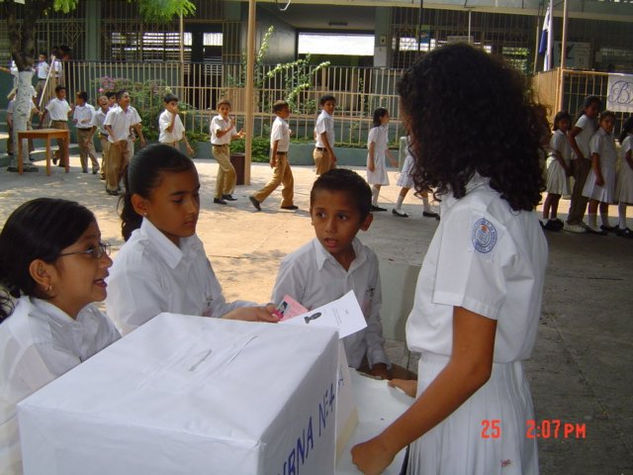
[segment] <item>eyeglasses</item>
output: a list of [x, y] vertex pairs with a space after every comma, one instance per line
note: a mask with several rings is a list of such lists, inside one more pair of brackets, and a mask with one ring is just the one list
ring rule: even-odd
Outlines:
[[87, 255], [95, 259], [99, 259], [106, 255], [110, 256], [111, 248], [110, 243], [100, 242], [97, 246], [83, 251], [77, 251], [65, 253], [60, 254], [59, 257], [74, 255], [81, 255], [79, 254]]

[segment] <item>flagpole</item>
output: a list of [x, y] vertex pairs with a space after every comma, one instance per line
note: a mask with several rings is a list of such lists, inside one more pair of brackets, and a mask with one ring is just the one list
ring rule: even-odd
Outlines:
[[553, 0], [550, 0], [549, 9], [548, 21], [547, 44], [547, 52], [546, 50], [544, 69], [546, 71], [552, 69], [552, 62], [553, 40]]
[[558, 110], [563, 110], [564, 94], [564, 72], [566, 59], [567, 39], [568, 8], [568, 1], [564, 0], [563, 5], [562, 31], [561, 38], [561, 51], [560, 58], [559, 77]]

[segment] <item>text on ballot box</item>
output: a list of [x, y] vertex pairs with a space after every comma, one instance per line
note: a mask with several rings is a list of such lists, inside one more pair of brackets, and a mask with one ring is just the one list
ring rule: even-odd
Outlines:
[[25, 475], [146, 474], [271, 474], [276, 475], [333, 473], [335, 448], [335, 402], [338, 350], [337, 334], [334, 329], [319, 329], [168, 314], [161, 314], [120, 340], [19, 403], [18, 412]]

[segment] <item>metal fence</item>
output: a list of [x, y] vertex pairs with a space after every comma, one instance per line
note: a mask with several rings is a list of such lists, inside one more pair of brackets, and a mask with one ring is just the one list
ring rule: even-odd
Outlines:
[[[310, 65], [299, 64], [283, 68], [272, 66], [260, 66], [255, 73], [255, 136], [268, 136], [273, 117], [271, 107], [276, 100], [287, 98], [293, 90], [292, 113], [289, 122], [295, 138], [312, 140], [314, 123], [318, 112], [319, 98], [325, 94], [332, 94], [336, 97], [335, 123], [337, 143], [359, 145], [366, 143], [368, 131], [372, 124], [373, 111], [378, 107], [386, 107], [393, 118], [390, 127], [390, 136], [393, 141], [405, 133], [399, 118], [399, 107], [396, 86], [402, 71], [393, 69]], [[162, 93], [167, 87], [190, 107], [185, 116], [187, 129], [206, 134], [218, 100], [226, 97], [232, 101], [232, 111], [239, 124], [243, 124], [245, 109], [245, 67], [241, 64], [225, 64], [162, 62], [131, 63], [127, 62], [90, 62], [70, 61], [64, 69], [69, 99], [78, 91], [86, 91], [92, 103], [106, 90], [123, 80], [151, 89], [145, 93], [147, 101], [135, 107], [161, 107]]]

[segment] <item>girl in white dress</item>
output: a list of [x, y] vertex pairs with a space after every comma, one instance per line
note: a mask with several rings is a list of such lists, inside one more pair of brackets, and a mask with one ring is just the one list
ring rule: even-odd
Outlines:
[[59, 199], [39, 198], [23, 204], [9, 216], [0, 234], [0, 382], [0, 474], [18, 474], [22, 472], [16, 405], [29, 395], [81, 363], [121, 337], [112, 322], [91, 303], [105, 299], [106, 293], [105, 278], [112, 263], [109, 257], [109, 246], [101, 241], [100, 231], [93, 214], [86, 208], [74, 202]]
[[546, 189], [548, 194], [543, 205], [543, 224], [544, 229], [555, 231], [560, 231], [563, 227], [563, 222], [557, 218], [557, 213], [559, 201], [562, 195], [569, 194], [567, 177], [571, 175], [570, 161], [571, 153], [571, 148], [567, 136], [571, 123], [571, 118], [568, 112], [561, 111], [556, 114], [554, 121], [553, 133], [549, 145], [549, 153], [546, 164], [547, 170], [547, 176]]
[[616, 197], [618, 202], [619, 224], [615, 232], [619, 236], [633, 238], [633, 231], [626, 226], [626, 211], [627, 205], [633, 205], [633, 115], [624, 122], [620, 138], [622, 162], [620, 168], [617, 183]]
[[[535, 211], [544, 181], [537, 151], [542, 133], [538, 113], [520, 73], [502, 60], [465, 44], [450, 44], [426, 54], [404, 74], [398, 86], [404, 119], [409, 125], [415, 157], [422, 172], [415, 175], [416, 188], [435, 187], [441, 199], [441, 221], [429, 247], [417, 281], [414, 304], [406, 326], [408, 348], [421, 352], [415, 401], [405, 413], [379, 435], [352, 448], [352, 459], [364, 474], [381, 474], [401, 449], [410, 445], [407, 471], [411, 474], [434, 474], [529, 475], [538, 473], [537, 440], [526, 435], [527, 421], [534, 419], [530, 390], [522, 364], [533, 350], [541, 309], [544, 275], [547, 262], [547, 244]], [[455, 124], [469, 123], [468, 133], [455, 134]], [[475, 116], [486, 117], [487, 121], [471, 121]], [[412, 383], [395, 381], [402, 388]]]
[[371, 211], [385, 211], [387, 209], [377, 206], [378, 198], [380, 191], [381, 185], [390, 185], [385, 162], [387, 156], [394, 167], [398, 165], [388, 149], [388, 123], [390, 118], [388, 111], [384, 108], [378, 108], [374, 111], [373, 118], [373, 126], [370, 130], [368, 136], [367, 177], [367, 181], [372, 187], [372, 204]]
[[[587, 213], [588, 228], [592, 233], [603, 234], [616, 230], [609, 225], [608, 214], [608, 206], [615, 201], [616, 169], [617, 154], [613, 134], [615, 122], [615, 114], [610, 111], [604, 111], [600, 114], [599, 127], [592, 137], [590, 143], [591, 163], [591, 169], [584, 186], [582, 195], [590, 200]], [[597, 215], [598, 207], [600, 211], [601, 227], [597, 227]]]

